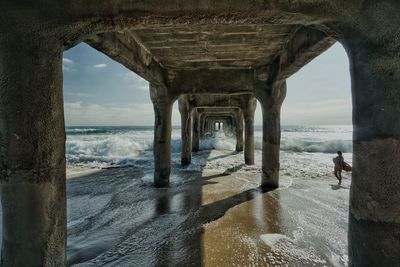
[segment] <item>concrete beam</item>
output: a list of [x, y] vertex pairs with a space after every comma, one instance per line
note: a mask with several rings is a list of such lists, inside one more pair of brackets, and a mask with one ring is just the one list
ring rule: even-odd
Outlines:
[[283, 82], [289, 77], [295, 73], [309, 62], [332, 46], [336, 41], [332, 38], [328, 36], [323, 32], [305, 27], [299, 27], [293, 34], [293, 36], [287, 44], [269, 65], [257, 67], [254, 72], [255, 78], [255, 83], [254, 87], [257, 91], [262, 84], [273, 83], [278, 81]]
[[224, 126], [224, 133], [227, 134], [231, 129], [234, 124], [234, 115], [218, 116], [210, 114], [205, 116], [204, 121], [207, 126], [207, 124], [211, 125], [211, 131], [213, 134], [216, 130], [215, 129], [215, 124], [218, 124], [218, 131], [220, 130], [220, 126], [222, 122]]
[[197, 108], [198, 113], [201, 114], [221, 114], [232, 115], [232, 111], [233, 111], [239, 108], [236, 107], [210, 107], [206, 108]]
[[280, 77], [285, 80], [307, 64], [312, 60], [321, 54], [333, 45], [337, 41], [325, 33], [321, 31], [315, 29], [304, 27], [300, 27], [294, 34], [288, 43], [279, 56], [280, 58]]
[[253, 94], [248, 94], [226, 95], [215, 94], [209, 95], [198, 94], [194, 95], [189, 95], [187, 99], [188, 99], [190, 106], [194, 108], [210, 108], [215, 107], [222, 108], [226, 107], [230, 108], [234, 107], [239, 108], [243, 108], [247, 104], [250, 99], [254, 98]]
[[119, 29], [142, 25], [146, 23], [154, 25], [167, 24], [208, 23], [229, 23], [240, 22], [266, 24], [282, 24], [286, 23], [321, 24], [343, 20], [350, 13], [357, 14], [363, 6], [357, 1], [351, 1], [339, 0], [335, 1], [325, 0], [299, 0], [294, 3], [286, 1], [275, 0], [271, 1], [236, 1], [224, 0], [216, 2], [202, 1], [187, 1], [169, 0], [131, 1], [105, 0], [100, 2], [95, 0], [82, 1], [76, 0], [55, 0], [51, 5], [38, 1], [31, 2], [27, 1], [17, 3], [11, 0], [1, 1], [1, 10], [6, 10], [11, 14], [20, 14], [22, 19], [26, 14], [27, 21], [34, 19], [47, 22], [55, 27], [62, 25], [72, 24], [76, 25], [83, 24], [101, 24], [103, 29], [119, 27]]
[[229, 108], [225, 107], [227, 108], [196, 108], [197, 111], [199, 115], [200, 129], [200, 137], [204, 137], [208, 127], [206, 122], [207, 118], [211, 116], [218, 117], [234, 117], [234, 112], [238, 109], [236, 108]]
[[169, 78], [168, 87], [172, 89], [175, 94], [237, 94], [253, 93], [254, 73], [252, 69], [234, 70], [225, 69], [223, 70], [213, 70], [201, 69], [203, 70], [189, 71], [182, 70], [174, 73], [170, 73]]
[[166, 87], [166, 82], [167, 72], [163, 67], [145, 47], [141, 44], [139, 39], [132, 33], [127, 31], [121, 33], [117, 32], [104, 33], [92, 36], [86, 40], [89, 45], [110, 57], [123, 65], [152, 84], [158, 87]]

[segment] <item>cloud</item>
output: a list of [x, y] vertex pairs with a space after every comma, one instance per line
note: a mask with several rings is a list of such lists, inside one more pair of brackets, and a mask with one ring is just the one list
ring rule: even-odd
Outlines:
[[71, 59], [67, 58], [64, 57], [62, 60], [62, 67], [63, 71], [71, 72], [72, 71], [76, 71], [76, 69], [71, 67], [74, 63]]
[[74, 92], [65, 92], [64, 94], [65, 96], [80, 97], [90, 97], [90, 95], [86, 93]]
[[73, 64], [73, 61], [71, 59], [67, 58], [63, 58], [62, 60], [63, 64]]
[[97, 64], [93, 65], [93, 68], [99, 69], [102, 68], [106, 68], [107, 66], [107, 64], [103, 63], [101, 64]]
[[74, 111], [73, 110], [81, 109], [82, 107], [82, 102], [78, 101], [80, 102], [68, 102], [64, 103], [64, 108], [70, 110]]

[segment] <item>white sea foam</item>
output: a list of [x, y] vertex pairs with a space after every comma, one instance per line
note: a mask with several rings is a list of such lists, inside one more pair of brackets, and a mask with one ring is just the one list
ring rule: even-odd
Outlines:
[[201, 144], [200, 148], [202, 149], [206, 149], [211, 150], [209, 149], [224, 150], [235, 150], [236, 148], [236, 140], [232, 138], [227, 137], [223, 136], [225, 137], [207, 138], [201, 140]]
[[[67, 129], [66, 155], [68, 164], [77, 165], [81, 167], [100, 168], [111, 166], [130, 166], [139, 164], [145, 167], [153, 162], [152, 154], [153, 144], [153, 132], [152, 128], [134, 127], [76, 127]], [[351, 133], [351, 129], [347, 128], [317, 127], [288, 127], [283, 128], [281, 146], [281, 151], [291, 153], [298, 159], [303, 158], [308, 160], [313, 157], [308, 154], [311, 153], [319, 156], [316, 158], [321, 158], [320, 153], [329, 155], [328, 157], [322, 156], [325, 160], [324, 164], [328, 163], [331, 165], [332, 154], [339, 150], [346, 153], [352, 151]], [[234, 137], [228, 137], [221, 133], [214, 137], [201, 140], [201, 150], [235, 151], [236, 145], [236, 141]], [[173, 162], [179, 163], [181, 147], [180, 129], [175, 127], [172, 133], [172, 140], [171, 149]], [[258, 154], [262, 149], [262, 132], [260, 128], [256, 128], [255, 135], [255, 147]], [[193, 156], [193, 164], [186, 168], [189, 170], [200, 170], [203, 166], [196, 165], [196, 161]], [[227, 165], [232, 167], [243, 158], [238, 158], [238, 162], [230, 164], [224, 161], [222, 165]], [[218, 168], [221, 164], [219, 161], [212, 163]], [[296, 166], [296, 160], [291, 162], [291, 165]]]
[[276, 243], [282, 240], [288, 240], [290, 239], [286, 236], [281, 234], [264, 234], [260, 236], [261, 240], [267, 245], [273, 249]]
[[105, 166], [111, 164], [117, 164], [121, 161], [137, 158], [142, 152], [151, 148], [150, 144], [144, 140], [137, 140], [127, 135], [103, 135], [105, 136], [100, 136], [92, 137], [94, 136], [76, 138], [78, 137], [69, 138], [66, 143], [67, 159], [68, 163], [73, 164], [85, 164], [94, 166], [98, 165]]
[[[193, 180], [194, 178], [195, 180], [195, 176], [194, 176], [191, 178], [183, 177], [178, 175], [172, 174], [170, 176], [170, 186], [175, 186], [183, 184]], [[145, 174], [141, 179], [142, 183], [146, 185], [153, 185], [154, 183], [154, 174], [152, 173], [147, 173], [149, 174]]]

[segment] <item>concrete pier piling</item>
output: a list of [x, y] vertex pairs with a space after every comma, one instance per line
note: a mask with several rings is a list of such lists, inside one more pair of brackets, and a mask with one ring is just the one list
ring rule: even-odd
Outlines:
[[234, 114], [235, 114], [235, 126], [236, 144], [236, 151], [239, 152], [243, 151], [244, 144], [243, 137], [243, 113], [241, 109], [237, 109]]
[[0, 42], [0, 164], [1, 168], [0, 187], [2, 210], [2, 237], [1, 266], [65, 266], [66, 254], [66, 196], [65, 173], [65, 139], [62, 82], [62, 47], [48, 40], [43, 40], [35, 44], [33, 37], [19, 38], [11, 37], [7, 39], [2, 36]]
[[160, 88], [150, 84], [150, 94], [153, 105], [155, 115], [154, 134], [154, 145], [153, 149], [154, 159], [154, 185], [157, 187], [164, 187], [169, 186], [169, 180], [171, 169], [171, 130], [172, 126], [171, 122], [172, 116], [172, 109], [174, 101], [174, 98], [165, 93], [166, 89]]
[[263, 117], [263, 127], [262, 150], [262, 176], [261, 187], [274, 188], [279, 187], [280, 150], [281, 127], [280, 116], [280, 111], [282, 103], [286, 95], [286, 82], [281, 83], [276, 83], [271, 86], [270, 85], [266, 91], [264, 87], [260, 87], [256, 94], [261, 105]]
[[250, 165], [254, 165], [255, 161], [254, 160], [254, 115], [257, 104], [256, 98], [252, 98], [244, 104], [242, 108], [245, 125], [245, 147], [244, 154], [245, 164]]
[[181, 137], [182, 141], [181, 152], [181, 164], [182, 166], [186, 166], [190, 164], [191, 160], [192, 140], [192, 110], [189, 106], [189, 104], [184, 97], [181, 97], [178, 101], [180, 114], [181, 116]]

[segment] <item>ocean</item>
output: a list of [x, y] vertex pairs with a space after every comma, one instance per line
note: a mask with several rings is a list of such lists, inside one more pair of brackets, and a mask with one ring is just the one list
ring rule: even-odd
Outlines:
[[[67, 174], [71, 174], [76, 171], [117, 167], [124, 167], [139, 166], [145, 168], [152, 168], [153, 126], [130, 126], [116, 127], [112, 126], [100, 127], [71, 126], [66, 128], [67, 140], [66, 144]], [[282, 166], [296, 171], [305, 169], [310, 170], [309, 175], [321, 175], [328, 165], [331, 170], [332, 160], [338, 150], [342, 151], [347, 162], [351, 163], [352, 157], [352, 126], [282, 126], [281, 153]], [[225, 136], [220, 134], [213, 138], [202, 139], [199, 147], [203, 150], [231, 151], [235, 150], [236, 141], [234, 136]], [[172, 132], [172, 166], [179, 166], [181, 145], [180, 132], [180, 127], [174, 126]], [[261, 159], [262, 139], [262, 130], [261, 126], [255, 126], [255, 147], [256, 158]], [[188, 168], [195, 170], [203, 166], [196, 166], [195, 156], [192, 165]]]

